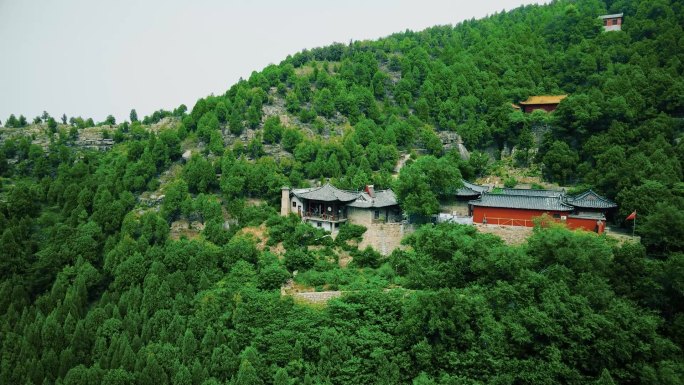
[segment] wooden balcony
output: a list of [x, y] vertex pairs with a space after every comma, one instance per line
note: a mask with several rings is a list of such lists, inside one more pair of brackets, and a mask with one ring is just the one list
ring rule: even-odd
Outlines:
[[336, 215], [324, 213], [310, 212], [303, 213], [303, 220], [314, 220], [327, 222], [336, 223], [346, 222], [347, 218], [344, 214], [340, 215]]

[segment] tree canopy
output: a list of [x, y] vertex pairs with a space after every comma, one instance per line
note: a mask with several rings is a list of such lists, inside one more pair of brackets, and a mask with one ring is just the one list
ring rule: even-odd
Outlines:
[[[92, 118], [62, 116], [60, 125], [46, 111], [31, 124], [24, 115], [9, 115], [0, 133], [0, 383], [5, 384], [587, 384], [681, 384], [684, 377], [684, 273], [683, 94], [682, 2], [674, 0], [579, 0], [527, 6], [450, 26], [397, 33], [381, 39], [302, 50], [239, 81], [223, 93], [200, 98], [193, 106], [157, 111], [139, 120], [134, 109], [122, 124], [109, 115], [97, 128]], [[362, 244], [370, 232], [360, 226], [342, 225], [337, 239], [297, 218], [278, 216], [282, 186], [305, 187], [328, 181], [340, 188], [358, 190], [367, 184], [394, 189], [405, 212], [429, 217], [461, 187], [461, 180], [492, 173], [490, 166], [514, 148], [515, 161], [549, 182], [590, 187], [620, 204], [613, 225], [621, 226], [625, 215], [637, 210], [639, 241], [619, 241], [542, 222], [522, 244], [511, 245], [474, 227], [450, 224], [406, 226], [404, 244], [386, 256]], [[523, 113], [510, 106], [533, 95], [568, 94], [553, 113]], [[296, 290], [345, 292], [327, 303], [309, 304], [292, 295]], [[625, 13], [621, 32], [602, 32], [599, 14]], [[87, 147], [88, 136], [105, 132], [114, 131], [114, 142], [105, 152]]]

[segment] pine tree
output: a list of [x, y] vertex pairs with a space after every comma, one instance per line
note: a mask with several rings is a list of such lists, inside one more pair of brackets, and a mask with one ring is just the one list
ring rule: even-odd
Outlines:
[[263, 385], [263, 381], [259, 377], [255, 369], [249, 361], [245, 359], [243, 359], [237, 374], [235, 385]]
[[175, 369], [175, 374], [173, 375], [172, 382], [173, 385], [192, 385], [192, 377], [190, 372], [186, 366], [180, 363]]
[[13, 114], [11, 114], [5, 123], [5, 126], [9, 128], [14, 128], [19, 127], [19, 122], [15, 115]]
[[601, 373], [601, 374], [596, 380], [594, 383], [596, 385], [615, 385], [615, 383], [610, 373], [607, 369], [604, 368]]
[[[212, 351], [216, 347], [218, 343], [216, 334], [211, 326], [206, 328], [205, 333], [202, 339], [200, 347], [202, 353], [207, 354]], [[203, 276], [206, 278], [206, 275]]]
[[273, 385], [290, 385], [290, 380], [286, 369], [284, 368], [279, 368], [276, 372], [275, 377], [274, 375]]
[[186, 329], [185, 333], [183, 337], [181, 349], [183, 362], [189, 363], [194, 356], [197, 346], [197, 342], [195, 337], [191, 329]]

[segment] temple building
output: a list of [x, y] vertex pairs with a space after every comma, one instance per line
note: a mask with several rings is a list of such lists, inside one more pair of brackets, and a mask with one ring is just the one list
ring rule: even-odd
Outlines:
[[617, 207], [615, 203], [590, 190], [584, 193], [573, 196], [567, 196], [564, 191], [523, 189], [499, 189], [489, 193], [483, 193], [480, 198], [469, 202], [474, 223], [491, 224], [509, 226], [522, 226], [533, 227], [535, 219], [545, 214], [559, 222], [565, 223], [570, 229], [582, 229], [601, 233], [605, 230], [606, 214]]
[[551, 112], [555, 110], [562, 100], [568, 96], [566, 95], [543, 95], [541, 96], [531, 96], [525, 101], [519, 102], [519, 106], [523, 113], [530, 113], [536, 110], [542, 110], [547, 112]]
[[489, 191], [489, 187], [475, 184], [464, 180], [462, 180], [463, 186], [456, 193], [456, 200], [453, 205], [452, 209], [452, 214], [463, 216], [472, 216], [471, 206], [467, 203], [472, 200], [478, 199], [485, 193]]
[[489, 191], [489, 187], [475, 184], [464, 180], [462, 180], [463, 186], [457, 191], [456, 195], [457, 199], [466, 199], [470, 200], [478, 198], [485, 192]]
[[281, 215], [285, 216], [291, 213], [297, 214], [305, 222], [333, 233], [338, 231], [340, 224], [348, 222], [366, 226], [375, 223], [386, 223], [401, 222], [402, 214], [395, 195], [392, 190], [375, 191], [374, 186], [366, 186], [364, 191], [351, 191], [338, 189], [328, 183], [319, 187], [298, 189], [282, 188], [281, 205]]

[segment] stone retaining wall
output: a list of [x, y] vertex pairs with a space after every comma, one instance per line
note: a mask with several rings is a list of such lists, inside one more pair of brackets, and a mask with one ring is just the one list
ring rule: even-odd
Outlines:
[[404, 223], [374, 223], [367, 226], [367, 231], [364, 233], [363, 238], [359, 245], [359, 249], [363, 249], [367, 246], [370, 246], [383, 255], [387, 256], [395, 249], [401, 247], [401, 241], [403, 237], [415, 231], [415, 227], [412, 225]]
[[306, 292], [294, 293], [293, 296], [296, 299], [300, 299], [311, 303], [324, 304], [329, 300], [333, 298], [337, 298], [342, 296], [343, 292], [341, 291], [324, 291], [320, 292]]

